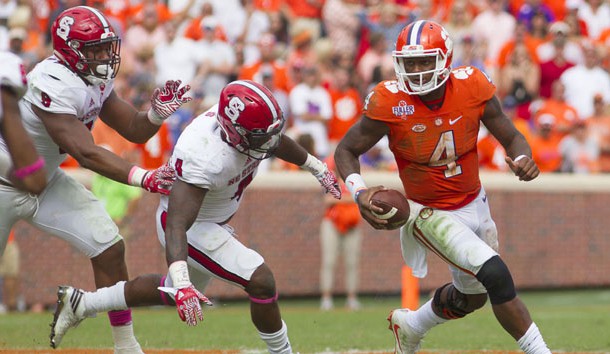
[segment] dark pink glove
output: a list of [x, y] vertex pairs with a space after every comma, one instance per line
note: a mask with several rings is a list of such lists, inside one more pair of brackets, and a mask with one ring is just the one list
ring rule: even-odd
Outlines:
[[177, 311], [182, 321], [186, 322], [190, 326], [195, 326], [199, 322], [203, 321], [203, 312], [201, 306], [201, 302], [209, 306], [213, 305], [211, 301], [191, 284], [189, 286], [182, 288], [159, 287], [158, 289], [174, 296], [174, 300], [176, 304]]
[[165, 164], [154, 170], [147, 171], [143, 178], [141, 184], [142, 188], [150, 192], [154, 193], [158, 193], [166, 195], [170, 194], [171, 187], [176, 178], [174, 168], [169, 165]]

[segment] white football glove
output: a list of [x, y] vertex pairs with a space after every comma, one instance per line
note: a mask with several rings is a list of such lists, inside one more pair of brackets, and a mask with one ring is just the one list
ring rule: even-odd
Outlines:
[[169, 267], [169, 274], [174, 287], [158, 287], [159, 290], [173, 295], [178, 313], [182, 321], [186, 322], [190, 326], [195, 326], [199, 322], [203, 321], [203, 312], [201, 306], [201, 301], [207, 305], [212, 306], [211, 301], [194, 287], [190, 281], [188, 271], [188, 267], [186, 261], [175, 261]]
[[151, 99], [151, 107], [148, 113], [148, 118], [153, 124], [160, 125], [180, 107], [184, 103], [191, 101], [191, 97], [184, 96], [190, 89], [190, 85], [186, 85], [180, 88], [181, 80], [174, 81], [172, 80], [168, 80], [163, 88], [156, 88], [153, 93]]
[[325, 191], [325, 193], [330, 193], [333, 197], [337, 199], [341, 199], [341, 190], [339, 186], [338, 180], [333, 172], [328, 169], [327, 165], [312, 155], [308, 154], [306, 161], [301, 167], [306, 169], [315, 176]]

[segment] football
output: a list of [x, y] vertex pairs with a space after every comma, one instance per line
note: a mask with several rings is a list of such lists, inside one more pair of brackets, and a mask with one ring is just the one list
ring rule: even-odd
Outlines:
[[375, 205], [380, 207], [384, 210], [382, 214], [373, 213], [377, 218], [388, 220], [388, 229], [397, 229], [403, 226], [408, 220], [410, 213], [410, 208], [406, 196], [402, 193], [396, 190], [390, 189], [377, 191], [372, 197], [371, 202]]

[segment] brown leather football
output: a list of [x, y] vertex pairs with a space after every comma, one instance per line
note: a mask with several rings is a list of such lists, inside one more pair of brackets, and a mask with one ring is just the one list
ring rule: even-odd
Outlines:
[[399, 191], [391, 189], [377, 191], [372, 197], [371, 202], [375, 205], [380, 207], [384, 210], [382, 214], [374, 213], [377, 218], [388, 220], [389, 229], [397, 229], [403, 226], [408, 220], [410, 213], [410, 208], [406, 196]]

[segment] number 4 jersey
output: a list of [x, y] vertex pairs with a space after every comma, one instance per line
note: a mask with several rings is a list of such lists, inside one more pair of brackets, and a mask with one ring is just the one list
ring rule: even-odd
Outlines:
[[468, 203], [475, 198], [480, 189], [477, 149], [476, 145], [480, 122], [487, 101], [491, 99], [495, 92], [495, 86], [484, 73], [473, 67], [461, 67], [452, 71], [450, 78], [447, 82], [443, 104], [438, 110], [431, 110], [422, 102], [419, 96], [411, 95], [399, 90], [397, 81], [384, 81], [378, 84], [368, 96], [365, 103], [364, 114], [371, 119], [385, 122], [390, 128], [389, 138], [390, 148], [394, 155], [399, 169], [399, 174], [408, 198], [424, 205], [441, 209], [456, 209]]
[[[208, 190], [206, 194], [196, 220], [202, 222], [225, 223], [236, 212], [241, 202], [244, 191], [256, 174], [260, 161], [243, 154], [225, 142], [221, 136], [221, 130], [216, 117], [218, 105], [216, 105], [197, 117], [184, 129], [177, 142], [169, 163], [175, 168], [178, 179], [197, 187]], [[160, 207], [167, 211], [169, 196], [161, 196]]]

